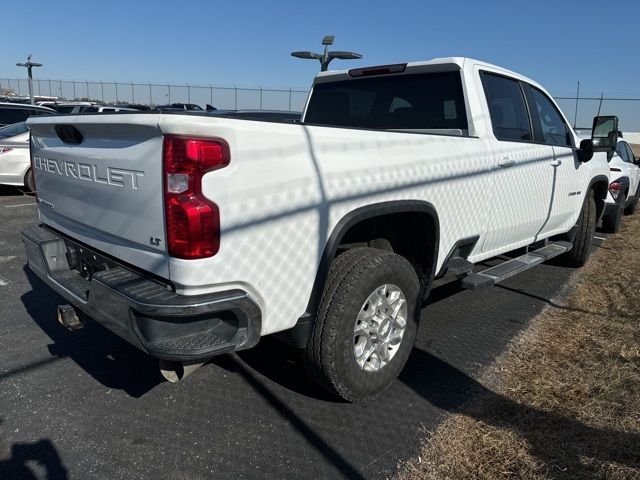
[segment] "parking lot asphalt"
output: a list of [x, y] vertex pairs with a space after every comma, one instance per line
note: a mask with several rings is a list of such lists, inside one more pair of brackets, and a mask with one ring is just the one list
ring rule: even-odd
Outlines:
[[544, 264], [506, 281], [502, 286], [480, 291], [461, 290], [455, 282], [436, 288], [424, 312], [415, 348], [400, 379], [383, 394], [367, 402], [353, 405], [333, 402], [308, 381], [294, 351], [267, 337], [252, 350], [216, 358], [177, 385], [162, 381], [156, 362], [94, 322], [75, 332], [66, 331], [55, 321], [55, 306], [63, 301], [28, 271], [19, 233], [21, 229], [38, 221], [34, 199], [9, 188], [0, 189], [0, 302], [4, 314], [0, 318], [0, 479], [43, 478], [122, 479], [147, 478], [178, 479], [241, 478], [387, 478], [393, 475], [399, 463], [416, 454], [425, 431], [435, 428], [448, 412], [460, 411], [476, 385], [479, 374], [547, 303], [560, 295], [573, 270]]

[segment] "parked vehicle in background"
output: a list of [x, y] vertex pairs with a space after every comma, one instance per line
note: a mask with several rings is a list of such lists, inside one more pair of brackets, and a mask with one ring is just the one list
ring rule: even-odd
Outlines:
[[29, 130], [25, 121], [22, 121], [11, 125], [0, 128], [0, 184], [17, 186], [22, 187], [29, 191], [34, 191], [33, 176], [32, 177], [29, 149]]
[[38, 115], [43, 115], [56, 113], [55, 111], [49, 108], [28, 104], [18, 103], [0, 102], [0, 127], [24, 121], [31, 116]]
[[291, 123], [299, 122], [302, 116], [302, 112], [272, 110], [217, 110], [211, 113], [212, 116], [221, 116], [231, 118], [262, 121], [282, 122]]
[[[22, 232], [30, 268], [69, 303], [58, 307], [58, 320], [69, 328], [81, 327], [85, 315], [98, 321], [140, 349], [162, 360], [162, 369], [177, 376], [216, 355], [253, 347], [263, 335], [274, 334], [302, 350], [311, 377], [335, 396], [352, 402], [380, 392], [395, 380], [412, 350], [423, 303], [436, 277], [461, 277], [464, 288], [485, 288], [559, 255], [568, 266], [581, 267], [589, 258], [594, 230], [603, 210], [610, 178], [605, 152], [615, 148], [618, 129], [616, 117], [596, 117], [592, 138], [580, 141], [553, 99], [540, 85], [519, 74], [476, 60], [458, 57], [320, 73], [315, 79], [301, 123], [260, 122], [193, 112], [157, 111], [106, 117], [97, 115], [30, 119], [40, 222]], [[482, 271], [473, 271], [475, 264], [526, 246], [528, 253]]]
[[196, 111], [201, 111], [199, 112], [206, 111], [200, 105], [187, 103], [170, 103], [172, 104], [157, 105], [152, 108], [158, 110], [175, 110]]
[[610, 183], [607, 196], [605, 212], [602, 225], [604, 232], [614, 233], [619, 230], [623, 214], [634, 214], [640, 195], [640, 173], [639, 160], [635, 158], [630, 145], [624, 140], [620, 139], [609, 161], [610, 172]]
[[139, 110], [134, 108], [130, 108], [118, 105], [91, 105], [93, 106], [88, 106], [83, 109], [80, 113], [86, 114], [86, 113], [121, 112], [127, 111], [130, 112], [138, 112]]
[[151, 107], [147, 105], [139, 104], [119, 104], [115, 106], [117, 106], [121, 108], [126, 108], [141, 111], [147, 111], [151, 109]]
[[56, 112], [64, 114], [72, 114], [79, 113], [83, 112], [85, 108], [95, 105], [94, 103], [90, 102], [67, 102], [65, 103], [60, 103], [56, 104], [52, 107]]

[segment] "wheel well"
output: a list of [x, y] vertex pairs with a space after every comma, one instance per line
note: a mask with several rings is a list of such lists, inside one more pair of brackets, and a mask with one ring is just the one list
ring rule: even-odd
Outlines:
[[435, 219], [427, 212], [408, 211], [385, 214], [363, 220], [351, 226], [344, 234], [337, 249], [336, 256], [353, 247], [366, 246], [388, 250], [403, 256], [412, 264], [421, 283], [429, 281], [433, 274], [435, 258], [434, 252], [437, 247], [437, 227]]
[[326, 245], [320, 262], [306, 311], [299, 319], [295, 327], [276, 334], [278, 338], [298, 348], [304, 348], [309, 341], [315, 320], [315, 314], [327, 277], [331, 261], [337, 256], [351, 248], [365, 246], [391, 250], [405, 257], [411, 263], [417, 274], [423, 289], [427, 291], [434, 276], [439, 244], [439, 222], [436, 210], [432, 205], [425, 201], [402, 200], [369, 205], [352, 211], [340, 220], [332, 232]]

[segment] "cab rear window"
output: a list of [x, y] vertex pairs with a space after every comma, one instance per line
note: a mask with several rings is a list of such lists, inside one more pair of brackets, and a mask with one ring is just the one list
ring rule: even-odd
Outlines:
[[467, 134], [468, 130], [467, 118], [461, 79], [459, 71], [394, 75], [388, 75], [365, 78], [316, 84], [303, 121], [307, 124], [376, 129], [423, 131], [432, 133]]

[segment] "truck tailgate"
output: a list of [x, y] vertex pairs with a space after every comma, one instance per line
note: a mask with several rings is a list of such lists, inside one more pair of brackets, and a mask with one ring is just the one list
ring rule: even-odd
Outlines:
[[32, 154], [40, 217], [47, 224], [113, 256], [168, 278], [168, 260], [165, 247], [165, 229], [163, 201], [162, 158], [162, 133], [158, 127], [158, 114], [115, 114], [50, 117], [29, 120], [32, 138]]

